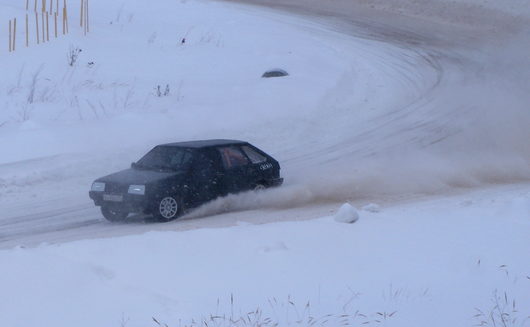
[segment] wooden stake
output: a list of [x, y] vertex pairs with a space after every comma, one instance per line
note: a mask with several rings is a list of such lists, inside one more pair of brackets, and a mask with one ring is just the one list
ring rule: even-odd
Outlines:
[[59, 12], [59, 0], [56, 0], [56, 13], [58, 16]]
[[84, 17], [84, 0], [81, 0], [80, 9], [80, 27], [81, 27], [85, 26], [83, 25]]
[[[69, 27], [68, 16], [68, 11], [66, 5], [64, 8], [65, 24], [66, 28], [66, 32], [68, 35], [69, 31]], [[65, 0], [65, 4], [66, 2], [66, 0]]]
[[86, 17], [85, 21], [87, 33], [91, 32], [90, 31], [89, 16], [89, 0], [85, 0], [86, 2], [86, 7], [85, 11], [86, 13]]
[[41, 22], [42, 24], [42, 40], [44, 44], [46, 42], [46, 38], [45, 35], [46, 37], [45, 20], [45, 16], [44, 18], [45, 13], [43, 13], [45, 12], [41, 13], [42, 18]]
[[26, 11], [30, 10], [29, 9], [29, 0], [26, 0]]
[[53, 12], [53, 0], [50, 0], [50, 7], [49, 14], [51, 15]]
[[9, 52], [12, 52], [12, 23], [10, 19], [9, 22]]
[[13, 43], [12, 50], [15, 51], [16, 49], [16, 38], [17, 22], [15, 17], [14, 19], [14, 26], [13, 39]]
[[54, 15], [54, 24], [55, 30], [54, 28], [55, 34], [54, 33], [56, 39], [58, 36], [58, 24], [57, 19], [58, 21], [58, 16], [57, 11]]
[[46, 0], [42, 0], [42, 11], [43, 13], [46, 12]]
[[46, 21], [46, 38], [49, 43], [49, 17], [48, 13], [45, 13]]
[[29, 47], [29, 18], [28, 14], [26, 14], [25, 21], [25, 29], [26, 43], [26, 47]]
[[84, 33], [84, 37], [85, 35], [86, 37], [88, 29], [87, 31], [88, 26], [86, 18], [87, 12], [86, 8], [87, 4], [87, 0], [84, 0], [84, 28], [83, 26]]
[[63, 35], [67, 34], [66, 33], [66, 7], [63, 7], [63, 17], [62, 15], [63, 19]]
[[34, 12], [37, 12], [37, 0], [34, 0]]
[[38, 14], [35, 10], [36, 29], [37, 44], [41, 43], [40, 42], [40, 38], [39, 27]]

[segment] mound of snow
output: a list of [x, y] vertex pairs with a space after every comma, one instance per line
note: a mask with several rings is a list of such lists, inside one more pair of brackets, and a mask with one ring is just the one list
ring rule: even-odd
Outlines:
[[381, 209], [379, 205], [374, 203], [370, 203], [362, 207], [362, 210], [365, 211], [375, 213], [377, 213], [381, 211]]
[[359, 215], [356, 208], [351, 205], [347, 203], [344, 203], [340, 208], [334, 216], [334, 220], [338, 222], [347, 223], [352, 223], [356, 222], [359, 218]]

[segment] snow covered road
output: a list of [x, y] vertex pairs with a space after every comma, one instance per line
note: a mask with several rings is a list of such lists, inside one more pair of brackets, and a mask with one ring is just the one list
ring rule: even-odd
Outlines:
[[[251, 211], [234, 214], [242, 220], [231, 228], [203, 228], [186, 231], [153, 231], [142, 234], [93, 240], [87, 239], [58, 244], [43, 244], [35, 248], [18, 247], [0, 251], [1, 275], [0, 319], [3, 326], [125, 326], [129, 327], [158, 326], [151, 318], [169, 326], [204, 326], [203, 321], [215, 326], [311, 326], [314, 319], [322, 326], [354, 325], [448, 327], [499, 323], [502, 315], [517, 323], [509, 326], [527, 327], [530, 320], [530, 262], [528, 258], [530, 219], [530, 191], [526, 185], [511, 185], [429, 200], [359, 210], [360, 220], [353, 224], [338, 223], [328, 214], [310, 221], [272, 223], [257, 225], [243, 222], [245, 216], [270, 218], [269, 213]], [[259, 323], [229, 323], [242, 317]], [[216, 224], [226, 216], [207, 219]], [[192, 219], [173, 226], [193, 224]], [[307, 209], [295, 209], [301, 214]], [[257, 307], [261, 313], [253, 316]], [[127, 230], [130, 224], [120, 225]]]

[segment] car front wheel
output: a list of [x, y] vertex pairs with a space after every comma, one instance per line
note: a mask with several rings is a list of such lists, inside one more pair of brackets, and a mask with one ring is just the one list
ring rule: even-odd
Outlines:
[[102, 208], [101, 206], [101, 212], [102, 214], [105, 218], [106, 219], [111, 222], [116, 222], [125, 220], [129, 213], [126, 211], [107, 207], [103, 206]]
[[153, 211], [153, 215], [158, 221], [163, 222], [167, 222], [173, 220], [177, 218], [181, 215], [182, 211], [182, 206], [178, 198], [171, 196], [166, 196], [157, 201]]

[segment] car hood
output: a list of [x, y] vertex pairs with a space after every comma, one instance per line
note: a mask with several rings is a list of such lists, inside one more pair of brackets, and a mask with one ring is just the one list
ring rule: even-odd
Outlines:
[[113, 183], [122, 184], [126, 184], [133, 185], [131, 184], [142, 185], [152, 183], [170, 178], [174, 178], [176, 177], [183, 176], [183, 172], [149, 170], [129, 168], [125, 170], [115, 173], [109, 175], [98, 179], [97, 182]]

